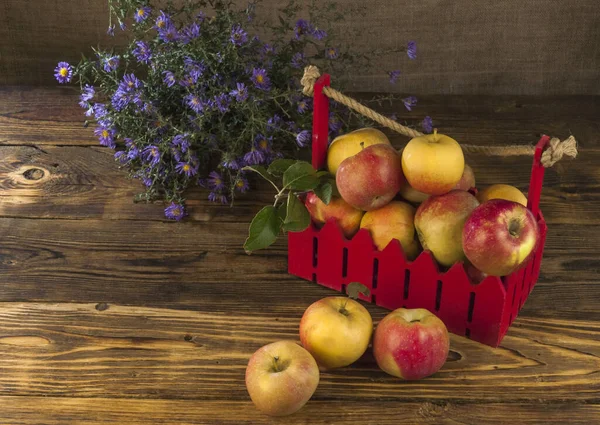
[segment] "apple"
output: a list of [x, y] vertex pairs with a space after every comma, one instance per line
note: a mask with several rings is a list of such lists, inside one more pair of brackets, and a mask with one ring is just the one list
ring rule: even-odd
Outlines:
[[449, 335], [446, 327], [440, 319], [426, 309], [408, 309], [400, 308], [390, 313], [381, 320], [375, 331], [373, 343], [373, 351], [376, 362], [381, 369], [390, 375], [409, 380], [422, 379], [435, 373], [445, 364], [449, 351]]
[[473, 171], [471, 167], [467, 164], [465, 164], [463, 174], [461, 178], [454, 188], [457, 189], [467, 191], [476, 186], [475, 176]]
[[527, 205], [527, 199], [523, 193], [517, 188], [513, 186], [504, 184], [495, 184], [490, 186], [479, 192], [478, 191], [477, 197], [480, 203], [483, 203], [489, 200], [494, 199], [503, 199], [512, 201], [517, 202], [526, 207]]
[[335, 218], [343, 233], [349, 239], [358, 231], [364, 212], [351, 206], [341, 198], [332, 198], [327, 205], [316, 195], [312, 191], [306, 195], [305, 204], [315, 224], [321, 226], [327, 222], [330, 218]]
[[327, 165], [329, 172], [335, 175], [341, 163], [347, 158], [355, 155], [364, 148], [377, 144], [391, 145], [386, 135], [378, 129], [372, 128], [363, 128], [337, 137], [333, 140], [328, 149], [327, 156]]
[[513, 201], [498, 199], [493, 199], [482, 204], [472, 212], [465, 224], [462, 239], [463, 248], [467, 258], [476, 268], [489, 275], [496, 276], [507, 276], [525, 264], [536, 248], [539, 238], [539, 229], [535, 218], [531, 211], [519, 203]]
[[448, 136], [436, 133], [414, 138], [407, 144], [402, 153], [402, 168], [406, 179], [415, 190], [432, 195], [440, 195], [448, 192], [454, 188], [461, 179], [464, 171], [464, 157], [461, 146], [453, 139]]
[[312, 354], [320, 368], [324, 370], [342, 367], [352, 364], [364, 354], [369, 344], [373, 328], [372, 319], [368, 311], [359, 303], [347, 297], [338, 296], [324, 298], [310, 305], [304, 313], [300, 323], [300, 338], [303, 346]]
[[399, 193], [403, 199], [415, 204], [419, 204], [426, 200], [430, 195], [415, 190], [406, 180], [400, 189]]
[[343, 161], [337, 171], [336, 180], [338, 190], [345, 201], [356, 208], [366, 211], [374, 210], [383, 206], [392, 200], [398, 192], [404, 180], [402, 173], [401, 160], [395, 149], [391, 146], [383, 144], [377, 144], [365, 148], [355, 155], [348, 158]]
[[464, 265], [464, 267], [465, 271], [470, 281], [474, 284], [478, 284], [482, 282], [488, 275], [475, 267], [471, 264], [467, 262]]
[[419, 239], [424, 249], [430, 251], [440, 265], [449, 266], [465, 258], [462, 243], [462, 234], [464, 223], [472, 212], [479, 204], [477, 200], [471, 193], [461, 190], [452, 190], [446, 194], [437, 196], [432, 196], [418, 207], [415, 217], [415, 225]]
[[405, 202], [393, 201], [381, 208], [374, 210], [365, 213], [360, 223], [360, 227], [368, 230], [378, 250], [382, 250], [394, 239], [398, 239], [405, 252], [415, 241], [415, 233], [414, 222], [415, 208]]
[[309, 352], [293, 341], [279, 341], [264, 346], [255, 352], [250, 359], [246, 370], [245, 381], [248, 392], [255, 406], [261, 411], [272, 416], [283, 416], [291, 414], [302, 408], [315, 392], [319, 382], [319, 369], [314, 359]]

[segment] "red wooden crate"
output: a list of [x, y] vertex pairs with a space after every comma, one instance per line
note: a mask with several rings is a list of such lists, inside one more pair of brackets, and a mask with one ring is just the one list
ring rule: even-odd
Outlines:
[[[541, 164], [541, 153], [551, 138], [544, 136], [536, 146], [528, 195], [528, 206], [538, 221], [540, 232], [540, 241], [535, 253], [525, 266], [511, 275], [502, 277], [488, 277], [479, 284], [473, 285], [467, 276], [462, 262], [454, 265], [447, 271], [442, 273], [429, 251], [424, 251], [413, 261], [407, 261], [399, 241], [393, 240], [382, 252], [376, 248], [367, 230], [361, 230], [350, 240], [345, 238], [335, 221], [329, 221], [321, 230], [312, 225], [303, 232], [290, 232], [288, 236], [288, 269], [289, 273], [344, 293], [349, 282], [358, 282], [370, 289], [370, 296], [360, 298], [391, 310], [402, 307], [409, 308], [425, 308], [436, 314], [446, 325], [449, 331], [494, 347], [498, 346], [531, 292], [539, 275], [547, 228], [539, 204], [545, 169]], [[322, 92], [323, 87], [330, 85], [330, 77], [324, 74], [316, 83], [314, 89], [313, 139], [312, 163], [317, 170], [325, 166], [328, 143], [329, 100]]]

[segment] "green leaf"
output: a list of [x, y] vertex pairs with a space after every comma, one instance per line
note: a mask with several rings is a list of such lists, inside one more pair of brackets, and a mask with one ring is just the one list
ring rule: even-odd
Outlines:
[[330, 203], [333, 191], [333, 189], [332, 185], [330, 181], [326, 181], [318, 185], [314, 190], [314, 193], [327, 205]]
[[249, 230], [249, 235], [245, 242], [244, 247], [245, 251], [249, 254], [256, 250], [266, 248], [275, 242], [280, 231], [282, 223], [279, 219], [277, 209], [273, 206], [266, 206], [258, 212], [252, 221]]
[[283, 230], [288, 231], [297, 232], [305, 230], [310, 225], [311, 217], [303, 202], [300, 201], [296, 195], [290, 193], [288, 197], [286, 215], [283, 225]]
[[358, 282], [350, 282], [346, 288], [346, 292], [349, 298], [358, 299], [360, 294], [361, 294], [366, 297], [370, 297], [370, 290], [364, 285]]
[[287, 169], [298, 161], [291, 159], [277, 159], [271, 163], [267, 171], [272, 175], [278, 177], [282, 176]]
[[286, 170], [283, 175], [283, 184], [285, 188], [297, 190], [313, 190], [319, 183], [319, 178], [312, 165], [307, 162], [302, 161], [298, 161]]

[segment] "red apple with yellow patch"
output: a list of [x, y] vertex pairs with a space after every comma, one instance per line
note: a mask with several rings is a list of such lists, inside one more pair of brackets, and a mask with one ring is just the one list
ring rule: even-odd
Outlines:
[[264, 346], [255, 352], [250, 359], [246, 370], [245, 381], [248, 392], [256, 407], [263, 412], [272, 416], [283, 416], [291, 414], [302, 408], [315, 392], [319, 382], [319, 370], [314, 358], [303, 347], [292, 341], [279, 341]]
[[383, 144], [377, 144], [365, 148], [355, 155], [348, 158], [343, 161], [337, 171], [336, 180], [338, 190], [342, 198], [349, 204], [364, 211], [370, 211], [382, 207], [392, 200], [398, 192], [404, 180], [402, 173], [401, 161], [397, 152], [393, 147]]
[[461, 179], [464, 171], [464, 157], [461, 146], [452, 137], [436, 133], [413, 138], [403, 150], [401, 159], [404, 176], [413, 189], [426, 194], [439, 195], [446, 193], [453, 189]]
[[482, 204], [472, 212], [465, 224], [462, 239], [464, 252], [469, 261], [479, 270], [489, 275], [496, 276], [506, 276], [517, 270], [524, 265], [536, 249], [539, 239], [539, 228], [536, 220], [531, 211], [519, 203], [507, 200], [493, 199]]
[[355, 155], [363, 149], [372, 145], [379, 144], [391, 145], [386, 135], [378, 129], [372, 128], [362, 128], [337, 137], [333, 140], [328, 149], [327, 154], [327, 166], [330, 173], [335, 175], [341, 163], [347, 158]]
[[373, 328], [372, 319], [368, 311], [359, 303], [347, 297], [338, 296], [321, 299], [307, 308], [300, 322], [300, 338], [303, 346], [310, 352], [317, 362], [320, 368], [325, 370], [342, 367], [352, 364], [364, 354], [369, 344]]
[[378, 324], [374, 334], [373, 351], [376, 362], [381, 369], [390, 375], [409, 380], [422, 379], [435, 373], [445, 364], [449, 351], [449, 337], [447, 329], [442, 321], [426, 309], [405, 309], [401, 308], [390, 313]]
[[305, 204], [312, 218], [313, 222], [319, 226], [323, 225], [330, 219], [335, 218], [344, 235], [350, 239], [359, 229], [364, 212], [351, 206], [341, 198], [332, 198], [327, 205], [316, 195], [312, 192], [307, 194]]

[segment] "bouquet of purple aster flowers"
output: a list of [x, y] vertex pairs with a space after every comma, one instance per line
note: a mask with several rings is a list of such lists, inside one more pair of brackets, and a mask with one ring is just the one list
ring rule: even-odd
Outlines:
[[[249, 191], [248, 166], [268, 165], [278, 158], [298, 156], [311, 142], [311, 99], [303, 96], [299, 84], [304, 66], [310, 62], [335, 75], [337, 85], [343, 80], [344, 70], [369, 58], [353, 54], [336, 45], [334, 32], [320, 24], [341, 17], [332, 2], [321, 7], [314, 2], [308, 20], [297, 18], [300, 8], [294, 0], [278, 11], [278, 23], [262, 22], [255, 17], [256, 3], [251, 3], [243, 10], [226, 0], [193, 0], [160, 2], [161, 9], [151, 0], [109, 0], [111, 15], [108, 31], [113, 36], [117, 27], [132, 34], [128, 46], [117, 51], [94, 50], [95, 57], [83, 59], [76, 67], [61, 61], [55, 70], [55, 77], [61, 84], [77, 80], [81, 88], [80, 104], [90, 122], [96, 123], [94, 132], [102, 145], [115, 150], [114, 158], [145, 186], [146, 190], [135, 197], [140, 201], [166, 200], [166, 218], [179, 220], [186, 215], [184, 193], [190, 186], [199, 185], [209, 189], [208, 198], [213, 202], [230, 203], [236, 194]], [[350, 127], [352, 119], [357, 119], [349, 110], [333, 106], [330, 119], [331, 138]], [[416, 55], [416, 46], [409, 44], [407, 52], [411, 60]], [[390, 71], [390, 80], [394, 83], [398, 71]], [[404, 102], [410, 110], [414, 102], [411, 97]]]

